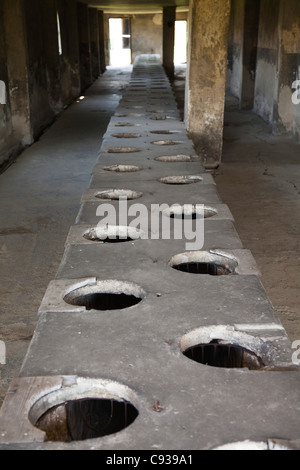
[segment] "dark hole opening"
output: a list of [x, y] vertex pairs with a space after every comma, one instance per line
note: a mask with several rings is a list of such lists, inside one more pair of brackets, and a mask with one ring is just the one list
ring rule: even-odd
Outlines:
[[139, 303], [143, 299], [133, 296], [135, 295], [129, 295], [122, 293], [118, 294], [112, 293], [91, 293], [75, 296], [71, 299], [67, 296], [64, 300], [72, 305], [83, 306], [88, 310], [98, 310], [102, 311], [107, 310], [115, 310], [128, 308], [135, 305]]
[[182, 272], [196, 274], [200, 274], [209, 275], [213, 276], [228, 275], [232, 274], [232, 271], [228, 268], [224, 266], [215, 263], [199, 262], [188, 262], [186, 263], [181, 263], [177, 265], [171, 266], [175, 269]]
[[154, 134], [158, 134], [165, 135], [171, 134], [175, 133], [169, 130], [157, 130], [155, 131], [150, 131], [150, 133]]
[[123, 243], [133, 241], [133, 239], [129, 237], [127, 238], [119, 238], [121, 237], [111, 238], [109, 237], [103, 240], [101, 240], [105, 243]]
[[129, 237], [121, 237], [117, 236], [113, 237], [109, 237], [109, 236], [104, 239], [97, 238], [96, 236], [92, 236], [88, 234], [85, 234], [84, 237], [86, 239], [93, 242], [113, 243], [124, 243], [132, 241], [136, 241], [133, 238]]
[[180, 219], [195, 220], [199, 218], [203, 218], [203, 217], [198, 215], [198, 214], [194, 212], [195, 213], [189, 214], [183, 214], [185, 213], [178, 214], [172, 213], [170, 214], [170, 218], [175, 219]]
[[188, 214], [183, 211], [180, 213], [175, 213], [177, 212], [170, 213], [170, 218], [175, 219], [185, 219], [190, 220], [203, 219], [212, 217], [216, 215], [216, 212], [212, 210], [208, 209], [204, 209], [204, 211], [199, 213], [195, 211], [191, 213]]
[[131, 147], [125, 148], [127, 147], [122, 147], [118, 148], [112, 148], [108, 149], [108, 153], [135, 153], [141, 151], [137, 148]]
[[153, 120], [165, 120], [168, 118], [165, 116], [154, 116], [149, 119]]
[[130, 403], [124, 400], [119, 402], [113, 399], [85, 399], [66, 402], [50, 409], [36, 422], [36, 427], [46, 432], [46, 441], [51, 442], [65, 442], [80, 441], [88, 439], [100, 438], [104, 436], [116, 433], [124, 429], [134, 422], [138, 415], [137, 409]]
[[190, 359], [196, 362], [213, 367], [226, 368], [247, 368], [250, 370], [257, 370], [264, 367], [262, 360], [254, 353], [240, 346], [232, 344], [219, 344], [219, 340], [214, 340], [208, 344], [201, 344], [188, 348], [183, 354]]

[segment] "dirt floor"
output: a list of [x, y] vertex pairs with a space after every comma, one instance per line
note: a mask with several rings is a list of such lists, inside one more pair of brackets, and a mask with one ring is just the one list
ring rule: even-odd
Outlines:
[[[88, 92], [89, 98], [69, 108], [38, 142], [24, 152], [11, 167], [0, 176], [0, 283], [1, 319], [0, 340], [5, 342], [7, 350], [7, 364], [0, 366], [0, 406], [12, 378], [17, 376], [37, 323], [37, 311], [48, 284], [55, 276], [64, 251], [64, 242], [78, 212], [81, 195], [88, 185], [90, 178], [90, 171], [96, 162], [98, 149], [111, 116], [130, 77], [130, 68], [125, 70], [109, 69]], [[291, 340], [300, 340], [300, 196], [300, 144], [289, 138], [272, 136], [269, 126], [252, 112], [239, 111], [236, 100], [229, 96], [226, 103], [223, 158], [222, 163], [213, 173], [221, 199], [229, 206], [235, 218], [235, 225], [245, 248], [251, 250], [261, 271], [263, 284]], [[183, 111], [185, 67], [178, 67], [173, 85], [178, 99], [179, 108]]]

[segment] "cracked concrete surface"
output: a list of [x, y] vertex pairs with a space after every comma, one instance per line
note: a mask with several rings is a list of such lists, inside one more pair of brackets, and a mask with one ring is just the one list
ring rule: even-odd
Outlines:
[[[291, 439], [298, 434], [298, 418], [293, 404], [298, 400], [298, 374], [284, 372], [285, 381], [280, 374], [250, 376], [236, 372], [229, 375], [226, 370], [222, 372], [201, 367], [202, 380], [200, 389], [198, 375], [192, 373], [194, 365], [186, 363], [175, 347], [183, 331], [187, 331], [187, 319], [179, 312], [177, 318], [166, 324], [160, 322], [162, 311], [169, 312], [170, 279], [183, 279], [181, 273], [167, 271], [158, 258], [155, 262], [145, 253], [145, 260], [154, 266], [155, 277], [140, 266], [130, 271], [131, 280], [149, 283], [149, 298], [157, 308], [151, 309], [149, 305], [142, 302], [142, 308], [146, 309], [144, 315], [138, 315], [139, 310], [134, 307], [130, 310], [131, 319], [136, 326], [145, 349], [148, 364], [147, 379], [153, 374], [152, 390], [139, 382], [138, 376], [144, 376], [144, 363], [136, 354], [134, 347], [136, 336], [128, 337], [128, 344], [121, 341], [129, 326], [118, 321], [118, 315], [100, 317], [92, 311], [88, 321], [81, 313], [72, 315], [74, 321], [70, 322], [67, 316], [55, 311], [46, 313], [40, 319], [39, 326], [21, 374], [25, 380], [29, 373], [33, 375], [55, 373], [65, 375], [71, 372], [89, 376], [111, 375], [113, 370], [114, 377], [140, 390], [143, 402], [141, 408], [141, 419], [135, 428], [138, 436], [143, 436], [147, 445], [154, 444], [148, 435], [142, 432], [144, 422], [149, 430], [159, 426], [163, 436], [168, 436], [165, 445], [174, 445], [172, 432], [168, 434], [170, 423], [167, 418], [171, 409], [179, 410], [182, 406], [181, 393], [188, 394], [188, 403], [192, 403], [185, 418], [186, 424], [193, 421], [196, 407], [203, 420], [202, 427], [213, 430], [214, 438], [208, 443], [204, 434], [191, 443], [206, 449], [218, 445], [226, 436], [229, 441], [237, 436], [236, 426], [240, 426], [239, 435], [254, 436], [257, 431], [256, 417], [267, 414], [267, 420], [263, 419], [263, 434], [269, 436], [276, 427], [273, 418], [281, 423], [280, 433]], [[224, 141], [224, 156], [222, 164], [213, 174], [223, 202], [228, 205], [236, 219], [236, 227], [246, 249], [251, 249], [263, 275], [263, 281], [273, 302], [272, 289], [267, 287], [268, 282], [277, 283], [273, 294], [281, 292], [277, 285], [282, 286], [282, 293], [292, 292], [294, 286], [291, 281], [297, 282], [299, 278], [299, 264], [294, 263], [295, 277], [286, 276], [290, 264], [286, 265], [287, 255], [297, 257], [299, 225], [289, 222], [292, 216], [296, 219], [299, 209], [294, 199], [299, 175], [297, 156], [298, 144], [290, 140], [271, 136], [266, 125], [252, 113], [241, 113], [236, 110], [234, 100], [229, 99], [226, 114]], [[266, 315], [266, 303], [261, 300], [262, 292], [257, 277], [238, 277], [217, 280], [213, 285], [211, 280], [203, 280], [203, 298], [208, 295], [207, 286], [214, 287], [218, 295], [212, 295], [206, 305], [207, 311], [201, 321], [210, 326], [213, 322], [212, 314], [214, 310], [217, 324], [220, 308], [210, 303], [221, 294], [229, 296], [225, 311], [233, 323], [244, 313], [247, 320], [245, 308], [251, 304], [251, 313], [259, 324], [263, 320], [256, 305], [245, 300], [246, 283], [251, 300], [256, 288], [259, 293], [258, 302]], [[250, 395], [256, 410], [230, 428], [228, 424], [233, 410], [224, 408], [223, 397], [232, 395], [232, 386], [236, 394], [231, 406], [244, 410], [243, 391], [251, 388]], [[37, 252], [34, 244], [23, 272], [24, 278], [34, 265], [32, 259], [40, 269], [34, 274], [42, 276], [44, 266], [52, 266], [46, 255], [55, 263], [54, 251], [40, 241], [40, 246], [44, 251]], [[88, 247], [78, 246], [68, 252], [72, 270], [76, 267], [77, 257], [80, 268], [73, 274], [92, 275], [96, 272], [93, 263], [95, 256], [91, 253], [90, 264], [82, 267], [82, 255], [85, 260]], [[225, 391], [221, 400], [217, 393], [217, 417], [221, 411], [223, 419], [215, 431], [215, 417], [206, 412], [212, 399], [206, 388]], [[180, 421], [180, 427], [174, 412], [173, 424], [180, 436], [182, 446], [190, 446], [192, 437], [185, 432], [188, 426]], [[134, 432], [131, 428], [126, 435], [129, 440], [104, 441], [98, 445], [127, 446], [134, 441]], [[276, 403], [281, 401], [287, 390], [291, 392], [288, 408], [282, 407], [274, 413], [272, 407], [268, 405], [271, 398]], [[81, 352], [74, 370], [73, 356], [67, 353], [74, 348], [74, 340], [80, 333]], [[282, 312], [288, 312], [287, 316], [281, 315], [281, 321], [289, 318], [294, 297], [289, 294], [282, 303]], [[18, 224], [22, 237], [38, 235], [39, 231], [22, 222]], [[279, 327], [270, 320], [271, 332], [264, 334], [276, 342], [280, 336]], [[189, 313], [190, 329], [199, 321], [198, 304], [194, 301], [195, 311]], [[28, 322], [35, 322], [37, 309], [32, 307], [29, 298], [27, 308]], [[185, 302], [177, 289], [171, 293], [173, 301], [184, 308]], [[147, 410], [166, 406], [166, 414], [161, 417], [150, 414]], [[125, 368], [122, 359], [124, 351], [130, 365], [135, 364], [135, 375]], [[242, 296], [241, 305], [237, 301], [229, 309], [233, 291]], [[191, 278], [188, 299], [199, 293]], [[99, 349], [95, 355], [96, 362], [90, 360], [90, 344]], [[192, 402], [194, 390], [202, 393], [203, 401]], [[124, 256], [120, 278], [129, 276]], [[280, 348], [289, 363], [291, 356], [290, 348]], [[42, 343], [46, 361], [35, 353]], [[112, 339], [121, 338], [114, 345], [115, 362], [111, 354]], [[58, 173], [54, 178], [65, 189], [60, 178], [62, 169], [58, 167]], [[28, 338], [21, 327], [18, 337], [26, 342]], [[116, 269], [106, 264], [103, 268], [106, 275]], [[291, 339], [298, 334], [294, 326], [288, 330]], [[157, 365], [165, 354], [169, 361], [162, 361], [163, 367], [158, 370]], [[167, 377], [170, 386], [163, 390], [160, 385]], [[3, 249], [3, 260], [9, 260], [9, 251]], [[269, 262], [273, 281], [266, 277]], [[89, 139], [90, 146], [94, 142], [99, 145], [98, 136]], [[190, 370], [190, 384], [182, 378]], [[170, 398], [169, 389], [181, 391]], [[97, 186], [98, 176], [96, 172], [91, 182]], [[55, 334], [43, 338], [42, 334], [48, 330]], [[3, 227], [4, 236], [11, 232], [10, 227]], [[105, 334], [99, 343], [100, 325]], [[182, 366], [182, 375], [171, 373]], [[254, 392], [259, 387], [264, 400]], [[114, 317], [116, 331], [110, 331]], [[167, 295], [157, 294], [158, 288], [165, 291]], [[62, 238], [56, 242], [63, 251]], [[50, 221], [46, 218], [39, 223], [47, 225]], [[283, 279], [290, 284], [288, 288], [283, 286]], [[76, 183], [76, 189], [82, 192], [82, 187]], [[75, 212], [78, 207], [79, 200], [75, 201]], [[281, 256], [283, 264], [281, 268], [278, 260]], [[153, 315], [158, 315], [158, 321], [153, 321]], [[18, 374], [6, 368], [14, 377]], [[57, 274], [57, 281], [65, 272]], [[67, 222], [69, 228], [75, 219]], [[229, 289], [232, 282], [236, 289]], [[205, 191], [209, 191], [209, 185], [205, 185]], [[58, 255], [58, 262], [61, 258], [61, 251]], [[102, 251], [104, 256], [109, 248]], [[61, 199], [56, 203], [61, 207]], [[122, 355], [117, 349], [122, 348]], [[64, 356], [64, 363], [59, 359]], [[74, 259], [70, 256], [74, 251]], [[255, 327], [251, 323], [250, 330]]]

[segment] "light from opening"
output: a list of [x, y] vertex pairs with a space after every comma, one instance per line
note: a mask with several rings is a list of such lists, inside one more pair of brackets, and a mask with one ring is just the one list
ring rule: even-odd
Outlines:
[[181, 64], [185, 64], [187, 61], [187, 21], [176, 21], [175, 24], [175, 42], [174, 63], [177, 65]]
[[130, 25], [129, 20], [124, 19], [120, 18], [110, 18], [109, 21], [110, 47], [110, 65], [115, 66], [126, 66], [131, 64], [131, 51], [130, 44], [131, 40], [130, 29]]
[[58, 43], [59, 55], [62, 55], [63, 53], [62, 45], [61, 30], [59, 14], [57, 11], [57, 23], [58, 39]]

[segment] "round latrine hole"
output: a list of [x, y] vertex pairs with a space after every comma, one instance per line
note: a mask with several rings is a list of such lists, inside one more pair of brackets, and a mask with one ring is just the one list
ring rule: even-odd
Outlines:
[[114, 165], [106, 167], [104, 167], [104, 170], [107, 171], [123, 173], [132, 172], [137, 172], [141, 170], [141, 168], [137, 166], [131, 165], [125, 165], [119, 164], [121, 165]]
[[45, 442], [73, 442], [99, 438], [120, 432], [133, 424], [139, 414], [135, 396], [127, 387], [112, 382], [95, 380], [93, 385], [91, 379], [82, 379], [76, 378], [76, 382], [72, 385], [73, 377], [70, 383], [57, 390], [51, 390], [36, 401], [29, 411], [29, 419], [32, 425], [45, 433]]
[[89, 230], [84, 233], [83, 237], [90, 241], [96, 242], [113, 243], [117, 243], [128, 242], [140, 239], [144, 233], [140, 230], [133, 227], [120, 226], [108, 225], [103, 226], [99, 225], [100, 226], [90, 228]]
[[177, 185], [191, 184], [198, 183], [203, 181], [203, 178], [199, 176], [170, 176], [168, 177], [164, 177], [159, 179], [158, 181], [164, 184]]
[[183, 142], [178, 141], [168, 140], [157, 140], [159, 141], [155, 141], [151, 142], [151, 144], [161, 146], [166, 146], [177, 145]]
[[167, 118], [166, 116], [162, 116], [158, 115], [159, 116], [153, 116], [149, 119], [154, 120], [158, 120], [156, 121], [162, 120], [166, 120]]
[[172, 156], [160, 156], [155, 158], [156, 161], [161, 162], [171, 163], [174, 162], [191, 162], [192, 160], [191, 156], [183, 155], [174, 155]]
[[138, 412], [133, 405], [125, 401], [121, 401], [104, 399], [90, 399], [86, 399], [69, 401], [51, 409], [42, 416], [36, 424], [36, 427], [46, 433], [46, 442], [71, 442], [99, 438], [120, 432], [134, 422], [138, 415]]
[[207, 344], [198, 344], [187, 349], [183, 354], [190, 359], [196, 362], [213, 367], [226, 368], [246, 368], [250, 370], [256, 370], [261, 368], [264, 366], [260, 358], [250, 351], [240, 346], [232, 344], [224, 344], [218, 340], [214, 340]]
[[136, 285], [119, 281], [98, 281], [97, 283], [77, 288], [67, 293], [64, 297], [64, 301], [70, 305], [85, 307], [87, 311], [93, 310], [102, 311], [125, 309], [136, 305], [142, 301], [145, 295], [143, 289]]
[[190, 204], [184, 205], [174, 205], [169, 208], [163, 212], [164, 215], [175, 219], [192, 219], [192, 220], [209, 218], [214, 216], [218, 213], [216, 209], [212, 207], [207, 206]]
[[164, 135], [180, 133], [180, 131], [163, 130], [153, 130], [155, 131], [150, 131], [151, 134], [159, 134]]
[[115, 127], [136, 127], [140, 125], [128, 122], [119, 122], [115, 124]]
[[229, 275], [234, 274], [238, 264], [236, 260], [231, 258], [211, 253], [210, 252], [194, 251], [176, 255], [169, 261], [169, 266], [176, 270], [180, 271], [184, 273], [208, 275], [214, 276]]
[[109, 189], [111, 190], [106, 190], [98, 192], [94, 196], [99, 199], [119, 200], [123, 198], [123, 199], [132, 200], [142, 197], [143, 193], [131, 190], [117, 189]]
[[117, 134], [112, 134], [112, 137], [117, 138], [124, 139], [122, 138], [126, 139], [137, 138], [141, 136], [139, 134], [131, 133], [119, 133]]
[[[214, 448], [213, 450], [220, 451], [267, 451], [272, 450], [274, 450], [269, 447], [270, 446], [268, 442], [251, 441], [247, 440], [245, 441], [241, 441], [225, 444]], [[282, 449], [282, 447], [279, 448]]]
[[143, 106], [136, 105], [134, 106], [125, 106], [125, 109], [143, 109]]
[[190, 333], [184, 336], [181, 342], [181, 351], [184, 356], [198, 363], [212, 367], [233, 369], [234, 368], [245, 368], [249, 370], [260, 370], [266, 366], [262, 357], [264, 348], [263, 341], [258, 338], [252, 337], [244, 333], [239, 333], [234, 331], [230, 327], [220, 326], [218, 327], [207, 327]]
[[139, 148], [131, 147], [113, 147], [108, 149], [108, 153], [112, 154], [115, 153], [135, 153], [140, 152], [140, 150]]
[[115, 116], [118, 117], [140, 117], [144, 116], [142, 114], [134, 113], [116, 113]]

